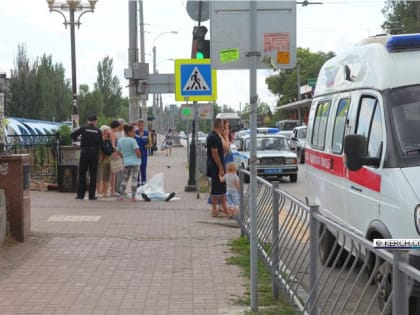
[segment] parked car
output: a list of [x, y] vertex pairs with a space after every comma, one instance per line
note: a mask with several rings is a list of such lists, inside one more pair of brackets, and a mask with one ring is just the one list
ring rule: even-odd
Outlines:
[[291, 150], [295, 151], [297, 155], [298, 159], [300, 163], [304, 163], [305, 159], [305, 148], [306, 144], [307, 128], [306, 126], [298, 126], [300, 127], [295, 127], [292, 132], [292, 136], [289, 143]]
[[[298, 171], [297, 158], [295, 153], [290, 150], [286, 137], [274, 134], [272, 135], [257, 135], [257, 175], [268, 179], [275, 178], [289, 177], [291, 182], [297, 182]], [[247, 136], [241, 140], [241, 145], [238, 151], [233, 153], [235, 162], [238, 169], [240, 168], [249, 170], [250, 146], [250, 137]], [[245, 176], [245, 181], [249, 182], [249, 177]]]

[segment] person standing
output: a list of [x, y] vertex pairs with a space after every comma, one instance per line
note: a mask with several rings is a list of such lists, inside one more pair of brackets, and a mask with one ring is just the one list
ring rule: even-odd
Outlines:
[[240, 182], [237, 172], [236, 166], [234, 162], [230, 162], [225, 164], [226, 169], [226, 173], [223, 178], [220, 178], [221, 181], [226, 183], [226, 196], [228, 207], [229, 215], [230, 217], [238, 215], [239, 204], [239, 200]]
[[[120, 124], [118, 120], [112, 120], [110, 124], [111, 132], [111, 137], [110, 137], [112, 145], [113, 145], [114, 149], [116, 148], [117, 140], [117, 139], [122, 137], [120, 134]], [[116, 183], [117, 175], [118, 173], [122, 173], [122, 171], [115, 173], [111, 172], [110, 181], [110, 193], [112, 197], [117, 197], [120, 195], [117, 193], [120, 187], [116, 187]], [[114, 152], [111, 156], [110, 158], [112, 159], [116, 157], [116, 152]]]
[[111, 128], [106, 125], [101, 125], [100, 129], [102, 133], [102, 147], [99, 153], [99, 157], [97, 177], [97, 196], [101, 197], [109, 197], [108, 192], [109, 186], [111, 179], [111, 169], [110, 165], [111, 157], [115, 150], [114, 140], [112, 134]]
[[[120, 118], [116, 121], [120, 124], [119, 125], [118, 129], [116, 129], [115, 134], [116, 139], [116, 143], [115, 146], [117, 144], [118, 140], [124, 137], [124, 127], [127, 123], [124, 118]], [[115, 188], [114, 186], [115, 194], [112, 195], [114, 196], [119, 196], [119, 191], [121, 184], [123, 175], [123, 171], [122, 171], [115, 173]]]
[[141, 153], [141, 163], [139, 172], [137, 180], [137, 185], [138, 187], [145, 184], [147, 179], [146, 175], [147, 163], [147, 154], [149, 142], [149, 134], [147, 130], [145, 130], [145, 123], [143, 119], [139, 119], [137, 122], [136, 139], [138, 145]]
[[151, 142], [149, 146], [149, 154], [152, 155], [153, 155], [157, 145], [157, 138], [156, 134], [155, 129], [152, 129], [150, 133], [150, 142]]
[[131, 178], [131, 201], [134, 202], [136, 201], [135, 196], [136, 196], [137, 184], [136, 180], [138, 175], [139, 167], [141, 164], [141, 153], [136, 140], [135, 139], [135, 127], [131, 125], [125, 125], [124, 128], [125, 134], [126, 136], [120, 139], [117, 143], [117, 150], [123, 159], [124, 168], [123, 173], [123, 179], [121, 183], [120, 192], [120, 197], [118, 197], [118, 200], [123, 200], [123, 197], [126, 196], [126, 189], [130, 176]]
[[99, 152], [102, 142], [102, 132], [96, 127], [97, 121], [96, 116], [88, 116], [88, 124], [72, 132], [71, 137], [75, 141], [80, 135], [81, 137], [80, 145], [81, 149], [79, 164], [79, 178], [76, 199], [84, 199], [86, 188], [86, 176], [88, 170], [89, 172], [89, 200], [94, 200], [98, 199], [95, 195], [96, 187], [96, 181], [98, 164]]
[[217, 204], [220, 199], [225, 216], [229, 214], [226, 201], [226, 183], [219, 180], [224, 177], [225, 173], [224, 158], [224, 150], [222, 141], [224, 128], [223, 121], [222, 119], [216, 118], [213, 125], [213, 129], [207, 138], [207, 160], [208, 176], [211, 177], [211, 192], [210, 192], [212, 208], [212, 216], [217, 218], [218, 214]]

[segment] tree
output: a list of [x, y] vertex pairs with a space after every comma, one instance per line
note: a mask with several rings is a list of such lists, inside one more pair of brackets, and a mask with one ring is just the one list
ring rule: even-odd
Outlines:
[[[258, 104], [257, 109], [257, 115], [258, 125], [260, 126], [265, 125], [271, 121], [273, 115], [269, 104], [265, 102], [262, 102]], [[250, 117], [250, 104], [246, 103], [242, 111], [241, 118], [243, 120], [249, 121]]]
[[102, 94], [103, 100], [103, 114], [108, 117], [117, 117], [121, 114], [122, 98], [121, 100], [122, 90], [118, 77], [113, 75], [113, 59], [106, 55], [103, 60], [98, 63], [97, 70], [98, 71], [97, 80], [95, 84], [95, 90], [97, 90]]
[[[292, 100], [297, 100], [298, 87], [297, 78], [297, 69], [295, 68], [291, 70], [280, 71], [280, 73], [266, 78], [266, 84], [271, 92], [279, 96], [278, 105], [283, 105], [288, 103]], [[323, 53], [325, 52], [312, 53], [309, 49], [297, 48], [297, 56], [300, 67], [300, 81], [301, 85], [305, 85], [309, 79], [316, 79], [322, 66], [326, 61], [334, 56], [334, 52]]]
[[85, 84], [79, 86], [79, 98], [78, 98], [80, 122], [82, 124], [87, 121], [87, 117], [91, 115], [96, 115], [100, 118], [104, 117], [103, 116], [103, 110], [104, 106], [103, 95], [99, 90], [95, 90], [92, 92], [89, 91], [89, 86]]
[[10, 87], [10, 97], [7, 101], [8, 114], [12, 116], [49, 120], [56, 120], [60, 121], [65, 120], [69, 117], [71, 109], [71, 94], [69, 84], [65, 79], [65, 71], [62, 64], [54, 64], [51, 56], [44, 55], [40, 58], [36, 58], [34, 62], [31, 62], [27, 55], [26, 47], [22, 44], [18, 46], [18, 52], [15, 61], [15, 69], [11, 70]]
[[41, 58], [37, 59], [36, 63], [37, 67], [36, 76], [36, 100], [33, 109], [37, 112], [32, 114], [43, 120], [56, 120], [61, 121], [65, 120], [70, 116], [71, 108], [71, 95], [69, 82], [65, 80], [65, 70], [62, 64], [53, 64], [52, 57], [51, 55], [48, 56], [44, 54]]
[[382, 28], [390, 34], [416, 33], [420, 32], [420, 2], [414, 1], [405, 1], [387, 0], [385, 6], [382, 10], [385, 18], [385, 22], [383, 23]]
[[30, 63], [30, 61], [27, 55], [26, 46], [19, 43], [18, 48], [17, 56], [15, 60], [15, 68], [11, 71], [10, 86], [10, 102], [7, 106], [9, 115], [20, 117], [31, 117], [27, 115], [31, 115], [30, 111], [33, 100], [33, 96], [35, 93], [35, 83], [36, 73]]

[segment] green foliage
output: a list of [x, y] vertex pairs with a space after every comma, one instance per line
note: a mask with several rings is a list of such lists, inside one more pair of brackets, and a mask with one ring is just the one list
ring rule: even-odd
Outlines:
[[[289, 314], [293, 314], [292, 308], [285, 303], [281, 298], [277, 301], [273, 300], [271, 288], [271, 279], [270, 270], [265, 266], [261, 260], [258, 260], [258, 301], [260, 306], [272, 306], [272, 308], [259, 312], [253, 314], [267, 315], [272, 314], [280, 314], [284, 315]], [[250, 278], [250, 243], [246, 237], [241, 237], [233, 240], [229, 244], [230, 249], [234, 254], [234, 256], [228, 258], [226, 263], [237, 265], [242, 268], [244, 277]], [[247, 282], [247, 290], [244, 297], [237, 300], [236, 302], [243, 305], [250, 305], [250, 299], [249, 282]]]
[[44, 55], [35, 59], [33, 62], [28, 58], [26, 48], [23, 44], [18, 46], [18, 52], [15, 61], [15, 68], [11, 71], [10, 86], [10, 96], [7, 100], [8, 115], [13, 116], [47, 120], [65, 120], [69, 117], [71, 109], [71, 93], [69, 84], [65, 79], [65, 71], [62, 64], [54, 64], [51, 56]]
[[98, 63], [97, 68], [98, 73], [97, 78], [95, 85], [95, 90], [99, 91], [102, 95], [103, 99], [103, 114], [108, 117], [116, 117], [120, 115], [122, 102], [121, 101], [122, 89], [118, 77], [113, 75], [113, 58], [106, 56]]
[[381, 27], [388, 33], [391, 34], [420, 33], [420, 2], [416, 1], [405, 1], [387, 0], [383, 9], [382, 12], [384, 14], [385, 20]]
[[80, 124], [82, 125], [86, 123], [87, 119], [90, 115], [95, 115], [99, 117], [103, 116], [103, 109], [104, 105], [103, 96], [99, 90], [95, 90], [90, 93], [88, 85], [81, 85], [79, 89], [79, 99], [78, 97]]
[[70, 126], [66, 125], [62, 125], [58, 130], [58, 132], [60, 136], [60, 145], [71, 145], [72, 143], [71, 134], [71, 130]]
[[[278, 74], [266, 78], [266, 83], [270, 91], [274, 94], [278, 95], [279, 97], [278, 105], [283, 105], [288, 103], [292, 100], [297, 100], [298, 89], [297, 78], [297, 69], [296, 69], [282, 71]], [[334, 56], [333, 52], [326, 53], [322, 52], [313, 53], [309, 49], [297, 48], [297, 55], [300, 66], [300, 79], [301, 85], [307, 84], [308, 79], [316, 79], [322, 66], [326, 61]]]
[[[266, 126], [270, 126], [271, 122], [273, 115], [269, 104], [264, 102], [260, 102], [262, 103], [259, 103], [257, 109], [257, 113], [258, 127]], [[242, 111], [241, 118], [242, 120], [249, 121], [250, 117], [250, 104], [246, 103]]]

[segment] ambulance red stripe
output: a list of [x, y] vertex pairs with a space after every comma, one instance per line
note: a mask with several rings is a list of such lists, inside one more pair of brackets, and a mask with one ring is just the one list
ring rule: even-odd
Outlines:
[[315, 168], [333, 175], [340, 177], [345, 178], [354, 183], [380, 193], [381, 187], [381, 176], [369, 169], [365, 167], [358, 171], [350, 171], [345, 167], [344, 156], [331, 154], [321, 152], [311, 149], [305, 148], [305, 163]]

